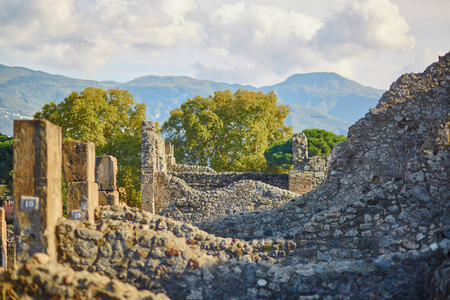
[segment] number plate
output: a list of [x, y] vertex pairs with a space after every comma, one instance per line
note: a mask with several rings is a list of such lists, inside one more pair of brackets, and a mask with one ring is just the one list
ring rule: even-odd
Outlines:
[[24, 211], [25, 210], [38, 210], [39, 208], [39, 197], [27, 196], [21, 196], [20, 201], [20, 209]]
[[71, 214], [71, 219], [74, 220], [83, 220], [83, 211], [79, 210], [75, 211], [72, 211]]

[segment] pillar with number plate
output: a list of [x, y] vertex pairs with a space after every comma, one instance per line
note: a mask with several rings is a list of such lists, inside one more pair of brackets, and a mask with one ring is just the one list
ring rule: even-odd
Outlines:
[[18, 262], [24, 262], [34, 254], [40, 252], [46, 253], [55, 261], [57, 257], [56, 249], [55, 228], [57, 221], [62, 215], [61, 175], [62, 161], [62, 139], [61, 128], [45, 120], [14, 120], [14, 165], [13, 182], [15, 206], [14, 223], [16, 238], [16, 253]]

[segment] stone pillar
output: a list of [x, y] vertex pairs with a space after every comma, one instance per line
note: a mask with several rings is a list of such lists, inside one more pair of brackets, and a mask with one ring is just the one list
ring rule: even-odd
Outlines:
[[66, 201], [69, 218], [81, 220], [86, 220], [92, 223], [94, 222], [94, 211], [98, 204], [98, 186], [95, 180], [95, 146], [92, 142], [80, 141], [67, 141], [63, 143], [63, 156], [64, 178], [68, 184]]
[[119, 205], [119, 194], [117, 190], [116, 180], [116, 176], [118, 171], [117, 159], [112, 156], [96, 156], [96, 169], [95, 173], [96, 177], [96, 182], [98, 183], [99, 189], [98, 193], [99, 205]]
[[46, 120], [14, 120], [14, 166], [13, 185], [15, 205], [14, 223], [16, 235], [16, 242], [17, 260], [22, 263], [36, 253], [40, 252], [47, 253], [52, 260], [57, 260], [55, 233], [55, 228], [57, 221], [62, 215], [61, 175], [62, 147], [62, 139], [61, 128]]
[[308, 158], [308, 147], [307, 138], [305, 134], [300, 132], [301, 133], [297, 133], [293, 134], [292, 142], [293, 158], [293, 169], [295, 169], [299, 168], [304, 160]]
[[5, 210], [2, 208], [0, 208], [0, 243], [1, 263], [2, 261], [1, 265], [6, 271], [7, 269], [7, 228], [5, 216]]
[[141, 209], [155, 214], [154, 192], [153, 187], [156, 168], [156, 154], [153, 135], [156, 133], [156, 128], [153, 122], [149, 121], [143, 121], [142, 126], [141, 153], [141, 179], [140, 177], [141, 185]]

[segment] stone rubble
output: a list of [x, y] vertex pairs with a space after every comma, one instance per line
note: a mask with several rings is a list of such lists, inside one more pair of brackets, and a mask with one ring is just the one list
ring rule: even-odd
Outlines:
[[[348, 142], [339, 143], [333, 151], [324, 182], [313, 191], [300, 195], [253, 180], [239, 180], [222, 187], [195, 189], [172, 173], [157, 171], [170, 169], [173, 148], [152, 133], [145, 137], [149, 145], [151, 139], [158, 140], [158, 145], [145, 157], [144, 182], [151, 183], [146, 190], [144, 209], [163, 210], [164, 216], [125, 206], [100, 206], [95, 209], [95, 223], [60, 218], [55, 228], [56, 264], [43, 254], [36, 254], [17, 269], [1, 273], [0, 287], [9, 297], [50, 298], [146, 299], [237, 299], [450, 299], [450, 83], [450, 52], [420, 74], [403, 75], [382, 97], [379, 104], [349, 129]], [[26, 239], [19, 235], [20, 248], [26, 250]], [[214, 178], [214, 172], [200, 168]], [[188, 167], [179, 167], [181, 172], [188, 171]], [[158, 199], [175, 203], [157, 203]]]
[[155, 294], [146, 290], [139, 290], [133, 286], [122, 282], [116, 279], [112, 279], [97, 273], [91, 273], [87, 271], [75, 271], [71, 268], [50, 260], [47, 254], [41, 253], [36, 253], [18, 269], [13, 270], [6, 272], [0, 273], [0, 288], [2, 291], [2, 299], [89, 299], [96, 299], [159, 300], [165, 300], [169, 298], [163, 294]]

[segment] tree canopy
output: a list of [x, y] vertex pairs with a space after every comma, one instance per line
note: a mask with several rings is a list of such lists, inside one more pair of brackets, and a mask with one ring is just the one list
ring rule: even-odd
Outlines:
[[11, 185], [12, 183], [13, 157], [13, 138], [5, 136], [0, 133], [0, 184], [6, 184]]
[[0, 206], [3, 206], [5, 199], [12, 199], [13, 167], [13, 137], [8, 137], [0, 133]]
[[[321, 156], [330, 154], [333, 147], [338, 143], [346, 140], [345, 135], [337, 135], [331, 132], [321, 129], [306, 129], [302, 132], [306, 135], [308, 143], [308, 157], [317, 156]], [[272, 144], [268, 150], [264, 154], [266, 158], [268, 171], [276, 173], [285, 173], [292, 168], [293, 151], [292, 150], [292, 139], [288, 139], [288, 140]]]
[[140, 206], [140, 161], [139, 157], [140, 149], [141, 125], [145, 117], [145, 104], [135, 103], [132, 96], [128, 91], [117, 88], [106, 91], [100, 88], [88, 87], [79, 93], [74, 91], [59, 104], [52, 103], [44, 105], [41, 111], [33, 116], [37, 119], [46, 119], [61, 127], [64, 140], [81, 140], [95, 142], [97, 155], [112, 155], [117, 158], [119, 169], [117, 180], [121, 200], [132, 206]]
[[198, 96], [192, 99], [188, 99], [178, 108], [171, 111], [169, 120], [164, 123], [162, 129], [167, 139], [174, 145], [176, 158], [178, 163], [202, 165], [209, 166], [218, 171], [263, 171], [266, 167], [264, 153], [272, 143], [283, 140], [292, 135], [292, 128], [284, 125], [284, 121], [289, 113], [287, 105], [277, 105], [277, 98], [274, 92], [267, 93], [250, 91], [240, 89], [234, 93], [230, 91], [218, 91], [206, 98]]
[[308, 146], [308, 157], [317, 156], [321, 156], [330, 154], [332, 149], [336, 144], [346, 140], [347, 138], [343, 135], [337, 135], [329, 131], [322, 129], [306, 129], [302, 132], [307, 136]]

